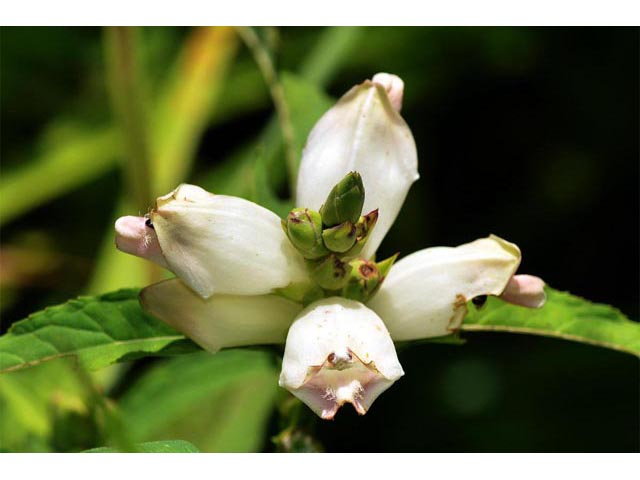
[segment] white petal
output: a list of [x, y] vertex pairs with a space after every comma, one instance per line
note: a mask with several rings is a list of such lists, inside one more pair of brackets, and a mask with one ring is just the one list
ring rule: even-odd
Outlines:
[[272, 212], [254, 203], [235, 197], [211, 194], [196, 186], [182, 185], [170, 194], [159, 198], [151, 217], [164, 257], [171, 270], [191, 288], [205, 298], [214, 293], [252, 295], [268, 293], [274, 289], [287, 286], [291, 282], [304, 280], [307, 274], [302, 258], [290, 244], [281, 228], [280, 219]]
[[140, 297], [144, 308], [209, 351], [215, 352], [222, 348], [250, 345], [283, 343], [292, 321], [302, 308], [297, 304], [283, 298], [271, 295], [248, 296], [226, 295], [214, 295], [207, 299], [203, 299], [187, 287], [178, 279], [172, 279], [149, 286], [142, 290]]
[[466, 313], [466, 302], [479, 295], [500, 295], [518, 267], [521, 256], [517, 246], [493, 235], [455, 248], [439, 247], [422, 250], [403, 258], [393, 266], [378, 293], [368, 304], [384, 321], [393, 339], [397, 341], [434, 337], [450, 334], [459, 327]]
[[390, 102], [394, 109], [399, 112], [401, 111], [403, 98], [404, 86], [404, 82], [398, 76], [386, 73], [378, 73], [372, 78], [372, 82], [382, 85], [384, 87]]
[[304, 150], [297, 183], [297, 206], [318, 210], [325, 200], [332, 187], [351, 171], [358, 171], [362, 176], [365, 192], [364, 214], [379, 208], [378, 222], [362, 254], [366, 258], [371, 257], [394, 222], [412, 183], [418, 179], [416, 146], [410, 129], [391, 103], [387, 95], [386, 86], [392, 90], [395, 103], [402, 98], [402, 80], [394, 81], [390, 75], [384, 78], [384, 84], [367, 81], [354, 87], [341, 98], [336, 105], [323, 115], [311, 132]]
[[350, 403], [363, 415], [378, 396], [404, 374], [397, 357], [393, 343], [382, 320], [372, 311], [359, 302], [337, 297], [333, 297], [313, 303], [298, 315], [288, 333], [279, 384], [289, 390], [325, 420], [332, 418], [343, 403]]

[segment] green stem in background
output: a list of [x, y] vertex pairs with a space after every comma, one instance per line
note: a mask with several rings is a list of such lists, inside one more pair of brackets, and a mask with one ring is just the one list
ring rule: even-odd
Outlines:
[[142, 70], [139, 65], [139, 56], [138, 33], [133, 27], [106, 27], [105, 32], [105, 43], [108, 78], [113, 105], [125, 144], [126, 156], [123, 167], [127, 184], [125, 190], [131, 197], [132, 203], [141, 211], [146, 211], [152, 199], [150, 171], [150, 162], [147, 112], [145, 106]]
[[298, 164], [294, 140], [294, 132], [290, 117], [290, 113], [282, 85], [279, 79], [273, 62], [269, 54], [267, 49], [253, 29], [249, 27], [237, 27], [238, 33], [245, 43], [251, 52], [261, 72], [268, 87], [275, 107], [283, 138], [287, 168], [288, 170], [291, 194], [295, 199], [295, 189], [297, 177]]

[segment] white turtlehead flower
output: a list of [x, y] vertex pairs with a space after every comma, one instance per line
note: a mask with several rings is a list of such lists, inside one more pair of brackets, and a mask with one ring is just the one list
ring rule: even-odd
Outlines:
[[329, 192], [348, 172], [356, 171], [361, 175], [366, 192], [363, 212], [369, 212], [378, 208], [378, 218], [376, 226], [361, 254], [365, 258], [371, 258], [398, 215], [411, 185], [419, 178], [416, 146], [410, 129], [399, 113], [403, 94], [403, 82], [396, 75], [376, 74], [372, 79], [354, 87], [345, 94], [334, 107], [324, 114], [311, 131], [303, 152], [297, 184], [296, 205], [319, 210]]
[[279, 383], [308, 405], [315, 413], [325, 419], [332, 419], [339, 408], [345, 403], [351, 403], [359, 414], [364, 414], [376, 398], [404, 374], [396, 354], [393, 342], [382, 320], [370, 309], [358, 302], [338, 297], [332, 297], [313, 303], [298, 315], [289, 330]]
[[[418, 251], [395, 263], [369, 261], [397, 216], [411, 184], [418, 179], [416, 146], [409, 128], [400, 115], [404, 85], [397, 76], [381, 73], [348, 91], [314, 126], [304, 151], [297, 184], [297, 206], [283, 226], [275, 213], [244, 199], [208, 193], [199, 187], [184, 184], [158, 200], [148, 217], [121, 217], [116, 223], [116, 245], [120, 250], [146, 258], [174, 272], [178, 278], [146, 287], [140, 295], [145, 308], [211, 352], [237, 346], [286, 343], [280, 383], [323, 418], [331, 419], [343, 403], [351, 403], [359, 414], [365, 414], [375, 399], [404, 374], [392, 342], [446, 336], [461, 327], [469, 300], [488, 295], [500, 296], [506, 301], [528, 307], [542, 307], [545, 297], [542, 279], [526, 275], [515, 275], [521, 259], [519, 247], [493, 235], [455, 248], [437, 247]], [[345, 182], [329, 203], [328, 193], [349, 173], [353, 182]], [[352, 210], [363, 205], [361, 218]]]
[[[133, 254], [149, 253], [149, 258], [171, 270], [191, 288], [204, 298], [209, 298], [213, 293], [247, 295], [263, 294], [307, 277], [302, 258], [291, 245], [282, 229], [279, 217], [265, 208], [241, 198], [222, 195], [214, 195], [194, 185], [181, 185], [172, 192], [158, 198], [147, 222], [141, 217], [123, 217], [116, 222], [116, 243], [119, 248]], [[147, 238], [143, 234], [133, 238], [137, 228], [147, 228]]]

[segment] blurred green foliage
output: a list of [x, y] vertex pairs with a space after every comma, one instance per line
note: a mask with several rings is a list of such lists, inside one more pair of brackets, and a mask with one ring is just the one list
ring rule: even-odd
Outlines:
[[[638, 29], [432, 28], [261, 28], [256, 31], [277, 68], [290, 112], [297, 158], [310, 128], [337, 95], [381, 70], [399, 74], [407, 85], [403, 113], [417, 140], [421, 176], [380, 252], [381, 258], [434, 245], [455, 245], [493, 232], [518, 243], [525, 254], [523, 270], [542, 276], [549, 283], [599, 302], [614, 304], [634, 319], [638, 317]], [[117, 252], [113, 245], [113, 222], [120, 214], [143, 214], [155, 197], [188, 180], [218, 193], [239, 195], [264, 204], [280, 214], [291, 208], [282, 136], [261, 71], [232, 29], [148, 28], [115, 31], [90, 28], [1, 28], [0, 117], [2, 128], [0, 192], [0, 310], [3, 330], [30, 313], [87, 292], [102, 293], [122, 287], [142, 287], [164, 274], [140, 260]], [[320, 423], [315, 433], [327, 451], [550, 451], [639, 450], [639, 394], [632, 378], [638, 378], [638, 361], [619, 353], [542, 339], [480, 334], [463, 346], [427, 344], [406, 349], [399, 356], [407, 375], [362, 418], [345, 409], [334, 423]], [[268, 439], [282, 430], [274, 410], [277, 366], [267, 352], [235, 351], [212, 357], [199, 353], [168, 360], [144, 360], [86, 375], [73, 363], [58, 361], [0, 377], [0, 449], [15, 451], [78, 451], [109, 444], [125, 450], [147, 440], [189, 440], [202, 451], [273, 450]], [[154, 402], [172, 412], [160, 420]], [[106, 393], [107, 404], [97, 401], [96, 391]], [[135, 69], [119, 68], [131, 60]]]

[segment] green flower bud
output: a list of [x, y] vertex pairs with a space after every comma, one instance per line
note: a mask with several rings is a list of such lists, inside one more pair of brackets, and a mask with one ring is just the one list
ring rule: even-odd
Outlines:
[[359, 259], [354, 259], [349, 264], [352, 268], [347, 283], [343, 286], [341, 296], [347, 298], [365, 303], [376, 291], [381, 282], [382, 277], [375, 263], [367, 260]]
[[322, 236], [325, 245], [330, 251], [341, 253], [345, 252], [351, 248], [355, 243], [357, 238], [356, 235], [356, 228], [354, 224], [348, 221], [336, 226], [326, 229], [322, 232]]
[[378, 220], [378, 208], [361, 217], [356, 224], [356, 241], [353, 247], [345, 253], [345, 256], [351, 257], [356, 256], [361, 252]]
[[329, 253], [322, 240], [322, 221], [319, 213], [305, 208], [295, 208], [288, 214], [286, 222], [286, 232], [289, 239], [295, 248], [307, 259], [315, 259], [323, 257]]
[[333, 187], [320, 211], [324, 225], [331, 227], [342, 223], [348, 221], [355, 224], [358, 220], [361, 214], [365, 196], [365, 192], [361, 176], [358, 172], [350, 172], [337, 184]]
[[342, 262], [335, 254], [331, 254], [324, 259], [317, 261], [307, 261], [310, 268], [311, 277], [320, 287], [326, 290], [340, 290], [347, 281], [352, 268], [349, 264]]

